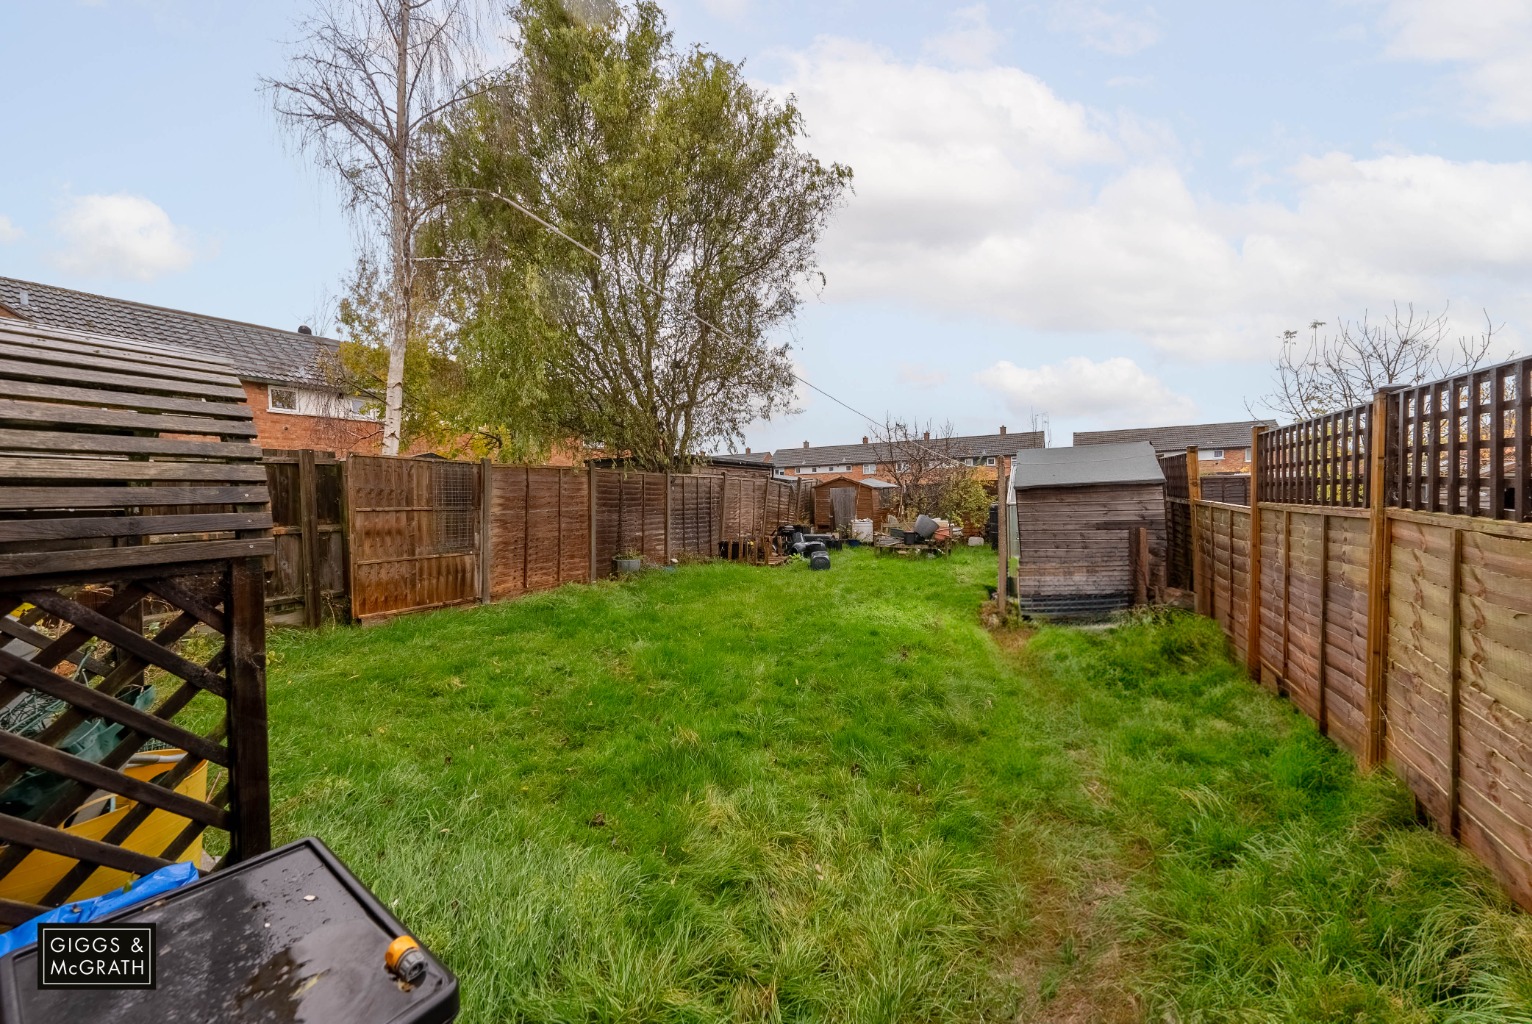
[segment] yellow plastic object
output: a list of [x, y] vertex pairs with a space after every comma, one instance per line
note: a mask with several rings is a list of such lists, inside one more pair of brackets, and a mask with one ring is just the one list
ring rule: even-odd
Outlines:
[[[75, 859], [35, 849], [0, 881], [0, 898], [40, 904], [45, 896], [77, 863]], [[154, 810], [121, 845], [125, 849], [153, 856], [159, 856], [190, 821], [186, 818], [161, 810]], [[89, 839], [101, 840], [137, 803], [118, 796], [116, 809], [67, 827], [63, 831]], [[137, 877], [124, 871], [99, 867], [64, 902], [93, 897], [122, 887]], [[176, 791], [202, 801], [206, 799], [207, 765], [205, 761], [177, 787]], [[151, 781], [175, 766], [174, 761], [126, 767], [124, 773], [144, 781]], [[198, 863], [203, 847], [200, 835], [180, 856], [178, 860]], [[98, 793], [95, 803], [107, 800], [111, 796]], [[177, 751], [158, 751], [159, 754], [181, 754]]]

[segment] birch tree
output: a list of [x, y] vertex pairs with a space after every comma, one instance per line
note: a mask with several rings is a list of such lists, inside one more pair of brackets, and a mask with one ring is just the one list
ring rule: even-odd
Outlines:
[[418, 304], [416, 300], [416, 236], [438, 203], [421, 184], [417, 169], [427, 156], [432, 126], [476, 87], [464, 77], [474, 67], [477, 20], [473, 0], [326, 0], [301, 27], [302, 35], [291, 52], [285, 79], [264, 79], [280, 120], [302, 149], [338, 179], [347, 204], [367, 238], [383, 248], [379, 262], [387, 277], [388, 352], [382, 449], [385, 454], [398, 454], [404, 417], [406, 359]]

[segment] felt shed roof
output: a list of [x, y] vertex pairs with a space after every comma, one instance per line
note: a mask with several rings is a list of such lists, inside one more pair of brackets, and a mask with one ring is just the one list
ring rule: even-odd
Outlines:
[[1011, 478], [1013, 490], [1110, 484], [1164, 484], [1164, 478], [1153, 445], [1146, 440], [1072, 447], [1022, 450], [1016, 455]]

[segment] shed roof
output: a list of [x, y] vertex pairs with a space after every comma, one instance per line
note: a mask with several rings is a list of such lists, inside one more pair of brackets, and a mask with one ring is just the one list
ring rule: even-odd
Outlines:
[[1164, 478], [1153, 446], [1145, 440], [1119, 443], [1057, 448], [1022, 450], [1016, 455], [1011, 478], [1014, 490], [1109, 484], [1163, 484]]
[[859, 478], [848, 475], [837, 475], [826, 477], [822, 477], [814, 481], [816, 487], [823, 487], [841, 483], [853, 484], [877, 490], [883, 490], [896, 487], [894, 483], [875, 478]]
[[1249, 447], [1253, 428], [1257, 426], [1276, 428], [1276, 421], [1267, 419], [1204, 424], [1197, 424], [1096, 431], [1078, 431], [1073, 434], [1073, 444], [1077, 446], [1134, 441], [1149, 441], [1159, 453], [1183, 451], [1192, 446], [1208, 449]]
[[226, 363], [242, 379], [271, 383], [328, 387], [324, 364], [338, 352], [338, 342], [317, 336], [156, 306], [0, 276], [0, 303], [17, 315], [37, 325], [102, 335], [190, 352]]

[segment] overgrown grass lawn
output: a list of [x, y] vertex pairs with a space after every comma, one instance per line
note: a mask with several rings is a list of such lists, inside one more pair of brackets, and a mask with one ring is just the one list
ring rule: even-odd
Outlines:
[[513, 603], [409, 617], [376, 628], [273, 635], [269, 679], [278, 838], [319, 835], [460, 975], [466, 1021], [1532, 1021], [1532, 929], [1464, 855], [1416, 824], [1410, 797], [1386, 775], [1361, 776], [1295, 711], [1246, 682], [1211, 624], [1181, 615], [1099, 631], [985, 632], [977, 615], [992, 562], [976, 551], [941, 562], [903, 562], [843, 552], [829, 573], [711, 564], [549, 593]]

